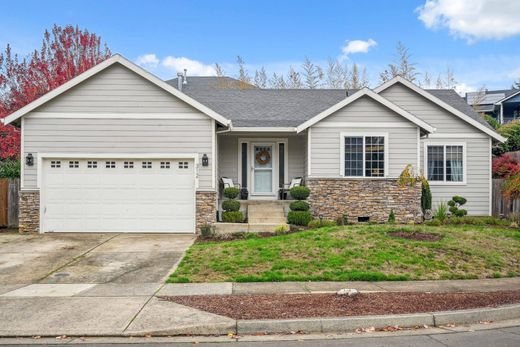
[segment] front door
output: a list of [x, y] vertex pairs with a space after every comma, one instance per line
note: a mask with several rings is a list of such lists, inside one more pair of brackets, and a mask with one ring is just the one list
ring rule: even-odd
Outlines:
[[252, 143], [251, 149], [252, 153], [251, 157], [252, 161], [252, 173], [251, 177], [252, 195], [275, 195], [274, 186], [274, 174], [275, 152], [274, 154], [275, 147], [273, 143]]

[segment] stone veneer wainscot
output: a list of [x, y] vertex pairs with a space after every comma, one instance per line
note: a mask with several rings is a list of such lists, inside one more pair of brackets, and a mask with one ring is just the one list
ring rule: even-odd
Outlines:
[[378, 223], [387, 222], [389, 214], [393, 209], [397, 223], [407, 223], [414, 222], [418, 223], [422, 222], [421, 201], [421, 188], [419, 183], [415, 187], [406, 186], [402, 187], [398, 184], [396, 179], [365, 179], [323, 178], [310, 178], [305, 182], [311, 192], [308, 200], [314, 217], [334, 220], [346, 213], [350, 222], [357, 222], [359, 217], [370, 217], [370, 221]]
[[207, 224], [212, 224], [216, 222], [217, 201], [216, 200], [217, 197], [216, 192], [210, 191], [196, 191], [196, 232], [199, 233], [202, 225]]
[[19, 233], [35, 232], [39, 232], [40, 212], [40, 195], [39, 191], [20, 191], [19, 212]]

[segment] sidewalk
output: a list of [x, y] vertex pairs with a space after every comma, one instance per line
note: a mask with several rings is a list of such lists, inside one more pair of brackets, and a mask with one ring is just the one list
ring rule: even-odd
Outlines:
[[278, 332], [302, 330], [312, 332], [323, 332], [324, 321], [336, 331], [349, 331], [358, 327], [397, 325], [404, 326], [423, 325], [427, 321], [429, 326], [435, 326], [435, 316], [462, 321], [498, 320], [520, 318], [520, 305], [511, 305], [504, 309], [481, 309], [466, 313], [424, 314], [414, 315], [349, 317], [342, 318], [256, 321], [239, 321], [170, 302], [160, 300], [157, 296], [182, 295], [208, 295], [291, 293], [315, 293], [334, 292], [342, 288], [353, 288], [363, 291], [381, 291], [462, 292], [520, 290], [520, 278], [499, 279], [456, 281], [392, 282], [317, 282], [239, 283], [164, 284], [160, 283], [132, 284], [41, 284], [9, 286], [0, 286], [0, 336], [85, 336], [208, 335], [223, 335], [259, 331]]

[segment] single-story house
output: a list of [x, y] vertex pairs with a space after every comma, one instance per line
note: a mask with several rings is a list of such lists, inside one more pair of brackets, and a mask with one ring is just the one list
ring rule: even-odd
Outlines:
[[311, 190], [310, 201], [314, 215], [333, 218], [346, 212], [352, 220], [386, 221], [390, 210], [394, 210], [398, 222], [408, 222], [420, 215], [420, 189], [405, 189], [397, 184], [397, 179], [407, 165], [425, 173], [430, 183], [435, 205], [456, 195], [466, 196], [468, 213], [472, 215], [489, 215], [491, 207], [491, 147], [505, 139], [486, 124], [458, 94], [451, 90], [426, 90], [398, 76], [374, 89], [348, 90], [315, 89], [311, 90], [280, 90], [255, 88], [229, 78], [179, 76], [180, 80], [164, 81], [117, 54], [110, 58], [6, 117], [3, 122], [21, 127], [22, 164], [20, 212], [20, 231], [59, 232], [196, 232], [202, 224], [215, 222], [221, 197], [219, 190], [221, 178], [226, 176], [247, 189], [251, 200], [277, 200], [280, 186], [299, 176]]

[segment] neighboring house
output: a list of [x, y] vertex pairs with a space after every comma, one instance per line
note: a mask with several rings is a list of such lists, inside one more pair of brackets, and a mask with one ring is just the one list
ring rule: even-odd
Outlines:
[[[395, 78], [372, 90], [280, 90], [247, 88], [231, 79], [212, 77], [188, 77], [180, 84], [175, 80], [164, 82], [118, 54], [5, 118], [5, 122], [20, 126], [22, 130], [21, 231], [51, 231], [88, 232], [113, 231], [140, 232], [195, 232], [203, 223], [215, 222], [219, 199], [220, 177], [229, 177], [248, 189], [251, 199], [278, 199], [278, 187], [296, 177], [302, 177], [311, 190], [310, 202], [315, 216], [334, 218], [346, 212], [352, 221], [360, 220], [385, 221], [393, 209], [399, 222], [415, 221], [420, 215], [420, 188], [403, 188], [397, 184], [397, 178], [408, 163], [428, 176], [435, 203], [449, 200], [454, 194], [468, 198], [467, 208], [471, 215], [489, 215], [491, 206], [491, 147], [504, 139], [492, 129], [453, 90], [424, 90], [401, 78]], [[259, 152], [269, 160], [258, 160]]]
[[507, 90], [482, 90], [484, 91], [466, 93], [465, 99], [468, 104], [473, 107], [476, 112], [480, 113], [484, 113], [492, 116], [502, 124], [504, 124], [516, 119], [520, 118], [520, 90], [516, 89], [509, 89]]

